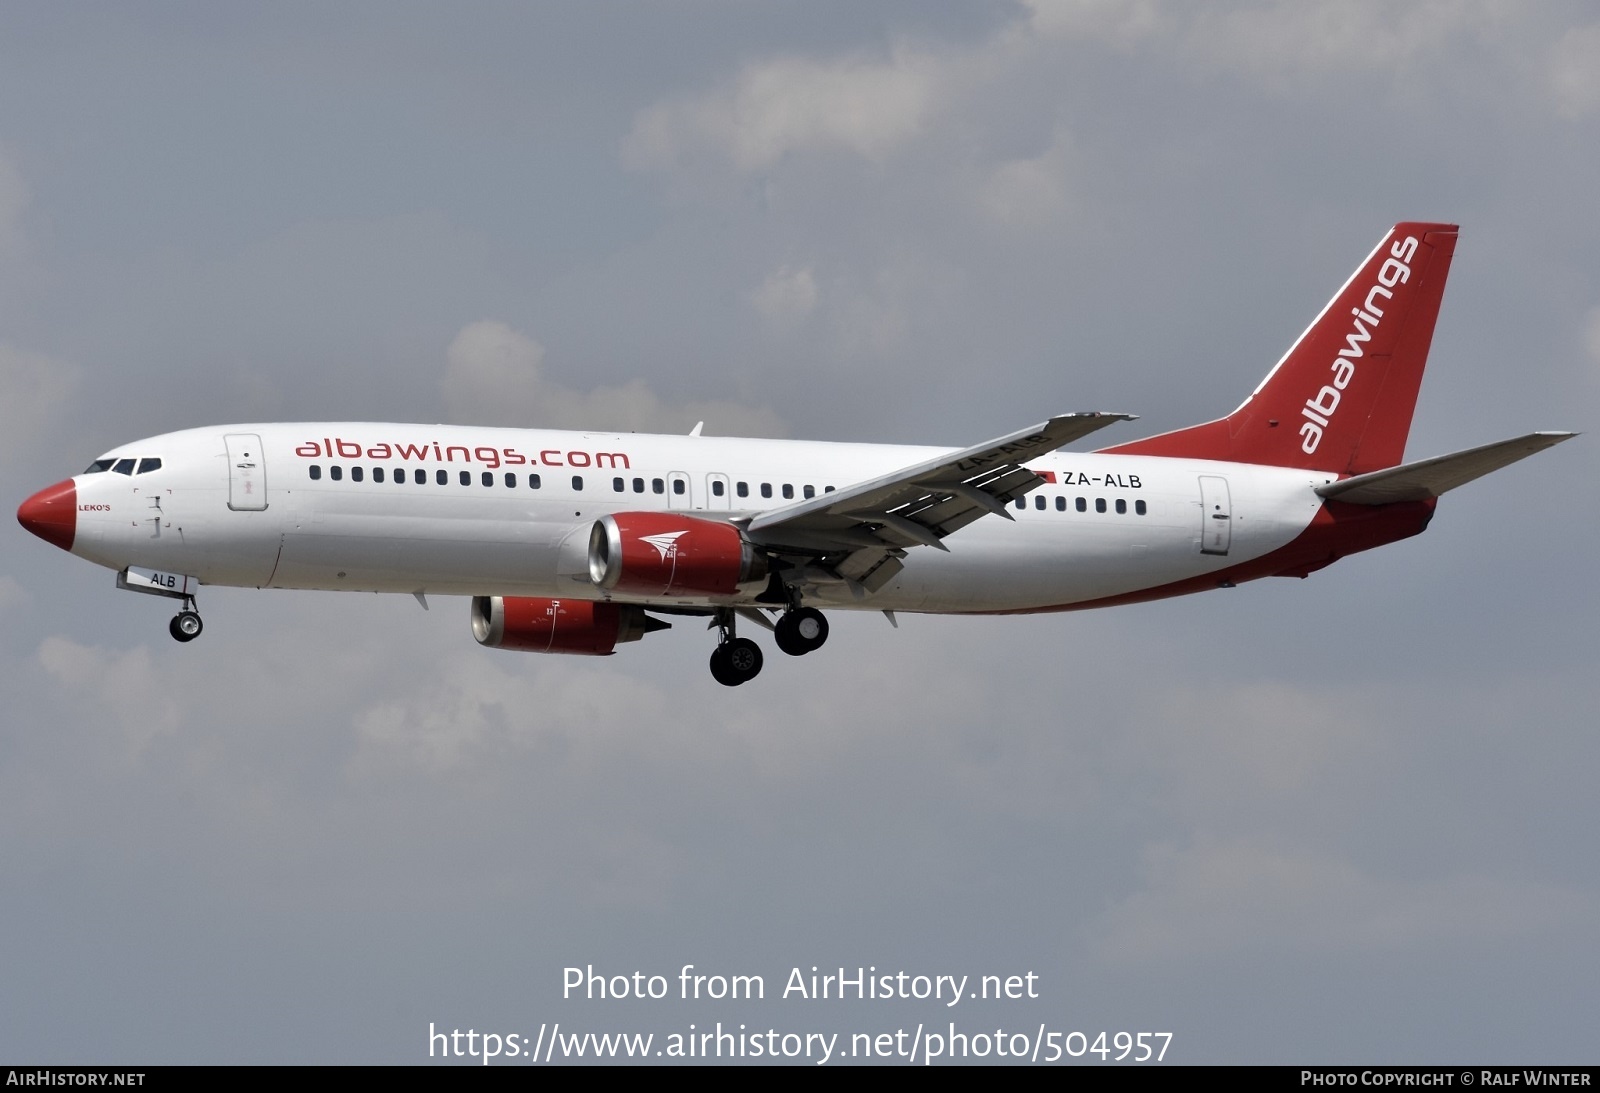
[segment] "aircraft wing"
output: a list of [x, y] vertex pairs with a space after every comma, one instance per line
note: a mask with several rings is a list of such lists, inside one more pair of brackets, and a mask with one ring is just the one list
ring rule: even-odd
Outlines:
[[760, 514], [745, 529], [750, 540], [770, 548], [818, 555], [848, 553], [836, 571], [872, 591], [900, 569], [898, 559], [908, 547], [924, 545], [947, 551], [943, 538], [989, 512], [1010, 518], [1005, 505], [1044, 483], [1023, 465], [1026, 460], [1055, 450], [1114, 422], [1132, 419], [1132, 415], [1094, 412], [1056, 416], [1040, 424], [870, 480]]
[[1352, 504], [1378, 505], [1435, 498], [1448, 491], [1577, 435], [1572, 432], [1538, 432], [1425, 460], [1355, 476], [1319, 487], [1315, 491], [1319, 496]]

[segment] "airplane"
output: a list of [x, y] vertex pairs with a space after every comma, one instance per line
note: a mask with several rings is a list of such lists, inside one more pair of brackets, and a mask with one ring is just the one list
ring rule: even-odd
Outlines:
[[200, 585], [406, 593], [469, 596], [473, 637], [489, 648], [602, 656], [686, 616], [703, 616], [719, 635], [709, 666], [717, 682], [736, 687], [762, 670], [761, 646], [735, 631], [740, 619], [771, 630], [778, 649], [795, 657], [816, 651], [828, 638], [827, 609], [917, 613], [1000, 614], [1080, 610], [1192, 593], [1270, 576], [1304, 577], [1338, 559], [1423, 532], [1442, 493], [1577, 435], [1543, 431], [1406, 464], [1406, 441], [1459, 229], [1454, 225], [1403, 221], [1386, 235], [1243, 403], [1221, 419], [1080, 454], [1060, 449], [1132, 414], [1071, 412], [964, 449], [849, 443], [677, 436], [383, 423], [242, 423], [170, 433], [111, 449], [78, 475], [33, 494], [17, 510], [21, 525], [44, 541], [117, 572], [116, 587], [182, 601], [168, 629], [182, 643], [201, 634]]

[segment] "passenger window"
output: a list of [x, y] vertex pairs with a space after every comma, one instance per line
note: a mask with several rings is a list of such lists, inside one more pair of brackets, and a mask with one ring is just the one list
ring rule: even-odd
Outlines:
[[322, 476], [322, 471], [320, 465], [310, 465], [309, 469], [309, 476], [311, 480], [316, 481], [320, 480]]
[[1104, 498], [1097, 498], [1095, 501], [1095, 509], [1097, 513], [1105, 513], [1107, 510], [1106, 502]]
[[1064, 496], [1057, 496], [1055, 500], [1055, 507], [1058, 511], [1065, 512], [1067, 508], [1066, 500]]
[[613, 480], [613, 484], [614, 492], [620, 493], [625, 492], [625, 488], [626, 484], [624, 479], [620, 477], [615, 477]]
[[529, 474], [529, 484], [530, 488], [535, 489], [541, 488], [542, 482], [541, 474], [536, 473]]
[[494, 476], [492, 472], [488, 471], [481, 472], [481, 482], [484, 487], [492, 487], [494, 483]]
[[351, 469], [351, 480], [355, 482], [362, 482], [364, 475], [362, 467], [356, 466]]
[[1075, 503], [1076, 512], [1087, 512], [1086, 498], [1080, 496], [1076, 498]]
[[334, 481], [340, 481], [342, 478], [342, 467], [338, 465], [332, 465], [329, 470], [330, 479]]
[[1024, 510], [1026, 507], [1026, 497], [1019, 497], [1014, 501], [1015, 508], [1019, 510]]
[[829, 493], [834, 492], [835, 489], [836, 488], [830, 485], [824, 488], [824, 493]]
[[419, 468], [414, 470], [414, 483], [420, 485], [426, 484], [426, 473], [423, 469]]
[[651, 483], [652, 487], [652, 492], [656, 494], [664, 494], [665, 490], [665, 484], [663, 479], [658, 478], [654, 478]]
[[712, 492], [714, 496], [721, 497], [725, 495], [725, 483], [720, 480], [713, 480], [712, 485]]
[[142, 474], [149, 473], [160, 469], [162, 465], [161, 458], [143, 458], [140, 461], [137, 473]]
[[815, 489], [813, 485], [808, 484], [803, 487], [803, 494], [804, 498], [809, 499], [815, 497]]
[[132, 475], [134, 471], [135, 460], [131, 458], [125, 458], [117, 461], [111, 469], [116, 473], [127, 475]]
[[457, 473], [460, 485], [467, 486], [471, 484], [471, 477], [470, 472], [463, 470]]
[[785, 483], [782, 487], [782, 495], [784, 499], [793, 499], [794, 495], [794, 489], [792, 484]]
[[1137, 515], [1146, 515], [1147, 511], [1146, 501], [1140, 500], [1136, 500], [1135, 505], [1135, 511]]
[[573, 490], [581, 492], [584, 487], [584, 481], [582, 475], [573, 475], [571, 481]]
[[504, 475], [504, 482], [506, 487], [511, 488], [515, 488], [517, 484], [517, 475], [509, 472]]
[[1126, 500], [1120, 498], [1115, 501], [1115, 509], [1118, 514], [1126, 514], [1127, 510]]
[[763, 498], [770, 498], [773, 496], [772, 491], [772, 487], [770, 483], [762, 483], [760, 487], [760, 493]]
[[685, 493], [686, 485], [683, 479], [674, 479], [672, 483], [672, 487], [674, 495], [682, 495]]
[[437, 484], [441, 486], [448, 485], [448, 473], [445, 469], [441, 468], [436, 471], [435, 479]]
[[1046, 499], [1042, 496], [1035, 496], [1035, 508], [1040, 511], [1043, 511], [1046, 507]]
[[736, 493], [738, 497], [745, 498], [749, 496], [748, 484], [743, 481], [736, 482]]
[[382, 484], [385, 480], [385, 469], [381, 467], [374, 467], [372, 473], [373, 482]]
[[632, 480], [632, 488], [634, 493], [643, 493], [645, 489], [644, 479], [637, 477]]

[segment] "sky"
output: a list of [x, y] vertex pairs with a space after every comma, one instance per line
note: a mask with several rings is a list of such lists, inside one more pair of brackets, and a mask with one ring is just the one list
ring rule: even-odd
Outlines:
[[[0, 1056], [5, 1063], [419, 1063], [443, 1060], [431, 1030], [515, 1035], [726, 1030], [786, 1034], [985, 1033], [990, 1050], [1033, 1035], [1170, 1033], [1169, 1062], [1594, 1063], [1600, 991], [1599, 722], [1594, 421], [1600, 386], [1600, 20], [1584, 3], [811, 2], [60, 4], [0, 8], [0, 485], [13, 506], [115, 445], [184, 427], [248, 421], [374, 420], [547, 426], [968, 445], [1065, 411], [1138, 413], [1108, 444], [1222, 415], [1236, 406], [1392, 224], [1411, 218], [1463, 226], [1407, 454], [1418, 459], [1544, 428], [1590, 433], [1449, 495], [1428, 532], [1313, 575], [1101, 612], [984, 619], [834, 613], [828, 646], [726, 690], [705, 671], [712, 636], [684, 624], [599, 660], [480, 649], [463, 600], [206, 588], [202, 640], [173, 643], [165, 601], [116, 592], [112, 575], [7, 525], [0, 542]], [[1016, 1000], [812, 999], [783, 988], [817, 974], [1036, 977]], [[662, 979], [666, 998], [585, 998], [569, 970]], [[682, 967], [710, 976], [761, 976], [762, 999], [682, 998]]]

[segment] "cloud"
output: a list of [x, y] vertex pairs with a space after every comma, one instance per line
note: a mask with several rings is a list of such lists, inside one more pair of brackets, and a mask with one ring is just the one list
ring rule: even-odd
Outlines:
[[0, 145], [0, 257], [10, 256], [21, 250], [23, 245], [22, 216], [29, 203], [30, 195], [22, 176], [6, 156], [4, 147]]
[[13, 456], [36, 440], [57, 417], [76, 391], [81, 381], [81, 372], [76, 365], [0, 343], [0, 430], [0, 456]]
[[1583, 343], [1592, 363], [1600, 366], [1600, 306], [1589, 310], [1583, 330]]
[[785, 265], [769, 274], [750, 295], [751, 303], [759, 313], [776, 325], [787, 326], [797, 323], [813, 313], [818, 301], [818, 288], [810, 266], [796, 269]]
[[1553, 49], [1547, 69], [1548, 87], [1556, 102], [1558, 110], [1564, 117], [1575, 119], [1588, 115], [1600, 107], [1600, 23], [1568, 30]]
[[623, 144], [624, 163], [638, 169], [667, 169], [682, 166], [707, 149], [744, 173], [767, 169], [794, 152], [841, 151], [878, 162], [921, 133], [938, 94], [942, 66], [934, 56], [899, 50], [885, 61], [850, 58], [821, 61], [790, 56], [747, 65], [729, 85], [705, 93], [659, 102], [639, 112]]
[[124, 651], [80, 644], [61, 636], [46, 637], [37, 650], [37, 659], [44, 672], [80, 701], [90, 704], [97, 716], [97, 724], [116, 728], [132, 751], [140, 751], [159, 736], [176, 731], [182, 725], [184, 704], [168, 682], [166, 674], [157, 670], [147, 645]]
[[1004, 161], [992, 170], [980, 188], [979, 200], [984, 212], [997, 223], [1018, 229], [1035, 230], [1053, 226], [1061, 221], [1070, 208], [1066, 180], [1068, 162], [1066, 133], [1059, 131], [1050, 145], [1040, 156]]
[[466, 325], [447, 348], [447, 366], [440, 385], [451, 421], [490, 425], [559, 427], [617, 431], [685, 432], [702, 420], [711, 434], [782, 437], [787, 431], [782, 420], [771, 411], [720, 400], [665, 403], [642, 381], [578, 392], [546, 378], [544, 371], [545, 350], [537, 341], [501, 322], [484, 320]]
[[1028, 0], [1027, 28], [1038, 39], [1090, 40], [1126, 50], [1135, 46], [1166, 48], [1212, 68], [1271, 79], [1347, 73], [1352, 69], [1401, 74], [1421, 57], [1442, 54], [1457, 35], [1490, 39], [1503, 20], [1508, 6], [1489, 0], [1467, 3], [1439, 0], [1403, 5], [1376, 0], [1351, 0], [1338, 4], [1301, 4], [1289, 0], [1227, 5], [1194, 5], [1168, 0], [1148, 0], [1127, 4], [1106, 0]]
[[1536, 933], [1595, 913], [1593, 897], [1565, 889], [1468, 873], [1432, 877], [1376, 877], [1340, 855], [1274, 845], [1260, 838], [1224, 840], [1202, 834], [1190, 845], [1152, 844], [1145, 850], [1145, 889], [1115, 904], [1099, 925], [1101, 953], [1112, 960], [1138, 962], [1225, 955], [1246, 948], [1291, 948], [1297, 951], [1395, 949], [1421, 943], [1483, 940]]

